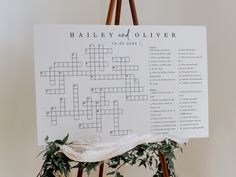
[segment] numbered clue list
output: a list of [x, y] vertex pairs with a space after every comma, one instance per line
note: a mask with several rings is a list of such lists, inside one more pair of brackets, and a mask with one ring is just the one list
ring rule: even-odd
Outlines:
[[150, 93], [150, 109], [151, 129], [152, 133], [161, 135], [170, 134], [170, 132], [176, 132], [171, 134], [181, 137], [204, 137], [208, 135], [208, 105], [207, 82], [207, 69], [206, 46], [205, 35], [199, 35], [191, 38], [183, 37], [183, 41], [172, 47], [171, 43], [168, 47], [163, 47], [160, 45], [154, 45], [149, 47], [149, 71]]

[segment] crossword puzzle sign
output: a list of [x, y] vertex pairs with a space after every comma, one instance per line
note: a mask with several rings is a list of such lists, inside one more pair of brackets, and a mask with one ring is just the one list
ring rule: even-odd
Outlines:
[[37, 111], [38, 143], [43, 145], [45, 136], [55, 139], [63, 137], [69, 132], [72, 139], [96, 137], [103, 139], [117, 138], [134, 133], [142, 134], [149, 133], [160, 136], [167, 136], [171, 135], [184, 138], [204, 137], [208, 136], [208, 113], [206, 36], [205, 27], [153, 26], [102, 26], [68, 25], [35, 25], [34, 32], [35, 64]]

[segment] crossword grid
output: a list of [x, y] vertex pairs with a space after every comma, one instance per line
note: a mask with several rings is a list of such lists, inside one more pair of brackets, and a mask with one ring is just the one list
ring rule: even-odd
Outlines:
[[119, 108], [119, 102], [120, 101], [116, 100], [114, 101], [113, 102], [113, 111], [112, 109], [113, 115], [113, 120], [114, 130], [112, 131], [110, 131], [110, 135], [113, 136], [128, 135], [129, 131], [132, 131], [130, 130], [121, 130], [120, 127], [120, 118], [119, 114], [120, 115], [122, 111], [123, 110]]
[[113, 57], [112, 60], [112, 62], [117, 63], [119, 64], [117, 65], [112, 66], [113, 71], [119, 71], [121, 76], [124, 75], [125, 83], [125, 92], [126, 100], [129, 101], [144, 101], [148, 100], [148, 96], [146, 95], [134, 95], [131, 93], [136, 92], [136, 90], [143, 92], [143, 87], [141, 87], [139, 83], [139, 79], [134, 76], [132, 76], [126, 72], [129, 71], [137, 71], [139, 70], [139, 66], [135, 65], [127, 65], [128, 62], [130, 62], [130, 58], [128, 57]]
[[79, 89], [77, 84], [73, 84], [73, 93], [72, 91], [73, 95], [73, 112], [74, 114], [73, 113], [74, 120], [78, 120], [80, 117], [79, 101]]
[[85, 49], [85, 54], [89, 54], [89, 62], [85, 63], [89, 66], [91, 72], [93, 67], [93, 71], [96, 71], [98, 67], [99, 71], [104, 71], [105, 67], [109, 66], [108, 65], [108, 62], [105, 62], [104, 59], [104, 54], [110, 54], [112, 53], [112, 49], [110, 48], [104, 48], [104, 46], [103, 44], [99, 44], [97, 48], [96, 48], [95, 44], [91, 44], [88, 46], [90, 47]]
[[[135, 74], [130, 72], [139, 72], [139, 65], [128, 65], [130, 62], [130, 57], [112, 57], [110, 66], [109, 61], [105, 61], [105, 54], [109, 55], [113, 53], [112, 48], [105, 48], [103, 44], [96, 45], [91, 43], [88, 48], [85, 49], [85, 52], [88, 56], [88, 60], [83, 63], [83, 62], [78, 59], [78, 53], [72, 53], [71, 57], [71, 61], [65, 62], [54, 62], [54, 65], [50, 67], [48, 71], [41, 71], [39, 76], [49, 78], [49, 85], [57, 88], [55, 89], [45, 89], [45, 95], [66, 95], [65, 79], [68, 77], [87, 77], [92, 81], [100, 80], [115, 81], [117, 80], [124, 81], [124, 85], [120, 87], [98, 87], [90, 88], [91, 95], [99, 94], [99, 98], [97, 100], [93, 100], [93, 96], [89, 96], [84, 100], [80, 100], [79, 84], [72, 84], [72, 98], [73, 105], [71, 109], [66, 107], [66, 97], [59, 97], [58, 106], [51, 107], [49, 111], [46, 112], [46, 117], [50, 117], [52, 126], [57, 126], [58, 121], [58, 117], [71, 117], [77, 121], [81, 121], [78, 126], [79, 129], [94, 129], [98, 132], [102, 132], [104, 116], [109, 116], [113, 118], [113, 128], [110, 132], [110, 136], [116, 136], [127, 135], [131, 130], [122, 130], [120, 126], [120, 117], [124, 114], [124, 110], [120, 108], [119, 100], [106, 100], [106, 94], [124, 93], [126, 101], [147, 101], [149, 96], [137, 94], [144, 92], [144, 87], [141, 86], [138, 78], [136, 78]], [[113, 73], [105, 74], [101, 73], [106, 71], [106, 68], [110, 68]]]

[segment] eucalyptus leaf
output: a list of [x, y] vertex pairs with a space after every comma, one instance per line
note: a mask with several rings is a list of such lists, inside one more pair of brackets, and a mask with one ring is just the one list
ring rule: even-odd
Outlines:
[[112, 172], [107, 173], [107, 175], [113, 175], [117, 172], [116, 171], [112, 171]]
[[64, 136], [64, 139], [62, 141], [63, 144], [67, 144], [66, 143], [69, 137], [69, 132], [65, 138]]

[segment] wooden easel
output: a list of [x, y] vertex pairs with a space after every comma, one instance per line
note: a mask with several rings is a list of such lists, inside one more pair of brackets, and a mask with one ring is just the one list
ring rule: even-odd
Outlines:
[[[110, 1], [107, 17], [106, 21], [106, 25], [111, 25], [113, 13], [114, 11], [115, 1], [116, 1], [116, 6], [115, 23], [113, 24], [118, 25], [120, 24], [120, 18], [121, 10], [122, 0], [114, 0], [110, 0]], [[129, 0], [130, 8], [133, 21], [134, 26], [139, 24], [137, 14], [135, 5], [135, 1], [133, 0]]]
[[[120, 18], [121, 10], [122, 0], [110, 0], [110, 2], [107, 15], [106, 24], [107, 25], [111, 25], [112, 21], [112, 19], [114, 11], [115, 4], [116, 2], [116, 7], [115, 20], [114, 24], [117, 25], [121, 24], [120, 23]], [[129, 3], [132, 17], [133, 23], [133, 25], [139, 25], [137, 13], [135, 5], [135, 0], [129, 0]], [[159, 159], [161, 163], [163, 173], [163, 177], [169, 177], [166, 160], [164, 154], [160, 152], [159, 153]], [[103, 175], [104, 163], [101, 163], [99, 167], [99, 177], [103, 177]], [[78, 169], [77, 177], [82, 177], [83, 175], [83, 171], [82, 169]]]

